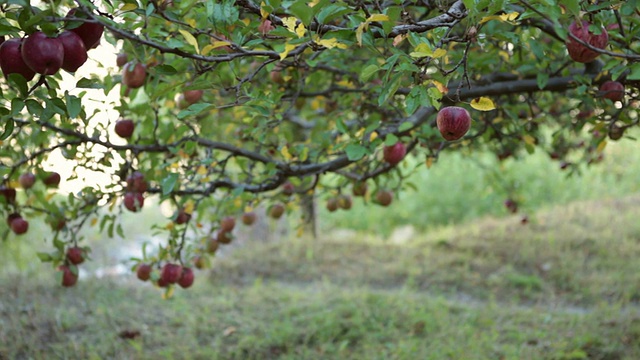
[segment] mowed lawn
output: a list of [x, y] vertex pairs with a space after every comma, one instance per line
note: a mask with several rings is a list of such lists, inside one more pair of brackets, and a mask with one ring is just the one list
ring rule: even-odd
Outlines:
[[0, 359], [464, 359], [640, 359], [640, 220], [640, 195], [615, 200], [578, 202], [529, 214], [529, 223], [521, 225], [520, 216], [482, 219], [456, 226], [442, 227], [397, 244], [384, 238], [360, 233], [326, 232], [317, 240], [293, 238], [267, 243], [247, 243], [213, 262], [211, 270], [198, 272], [193, 289], [176, 291], [173, 297], [165, 301], [161, 290], [128, 276], [83, 280], [73, 289], [59, 288], [46, 264], [38, 277], [4, 272], [0, 280]]

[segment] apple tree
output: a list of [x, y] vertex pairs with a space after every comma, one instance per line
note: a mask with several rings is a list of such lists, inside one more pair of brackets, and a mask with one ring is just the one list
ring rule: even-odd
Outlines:
[[[150, 230], [166, 239], [156, 253], [148, 253], [134, 267], [138, 277], [162, 287], [191, 286], [194, 278], [190, 266], [203, 267], [205, 258], [232, 240], [236, 219], [250, 226], [256, 219], [255, 208], [261, 205], [274, 220], [315, 198], [331, 211], [351, 208], [352, 196], [365, 196], [373, 206], [388, 206], [399, 191], [407, 190], [406, 178], [414, 169], [402, 165], [407, 154], [420, 160], [420, 166], [435, 167], [442, 152], [481, 149], [495, 153], [500, 160], [543, 151], [568, 169], [581, 162], [597, 163], [608, 141], [616, 141], [638, 124], [640, 65], [640, 12], [638, 1], [381, 0], [373, 1], [232, 0], [210, 1], [180, 0], [58, 0], [36, 3], [23, 0], [2, 0], [0, 63], [4, 77], [1, 81], [0, 211], [7, 221], [2, 233], [28, 236], [29, 219], [43, 217], [53, 230], [39, 256], [59, 270], [62, 285], [73, 286], [88, 250], [79, 234], [82, 228], [93, 227], [110, 236], [122, 235], [121, 216], [133, 216], [150, 203], [170, 205], [176, 211], [166, 224], [149, 224]], [[83, 169], [105, 174], [108, 185], [80, 188], [67, 196], [55, 196], [62, 179], [54, 166], [44, 166], [55, 153], [73, 163], [73, 177]], [[99, 56], [101, 46], [114, 45], [118, 53], [107, 59]], [[82, 72], [89, 60], [95, 67], [87, 73]]]

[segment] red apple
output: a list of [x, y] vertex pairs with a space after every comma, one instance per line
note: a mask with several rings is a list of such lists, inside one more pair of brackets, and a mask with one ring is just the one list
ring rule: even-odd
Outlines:
[[334, 197], [332, 197], [328, 199], [326, 205], [326, 209], [330, 212], [335, 212], [338, 208], [338, 198]]
[[70, 31], [64, 31], [57, 37], [62, 43], [64, 50], [64, 55], [62, 69], [69, 72], [74, 72], [88, 60], [87, 50], [81, 37], [77, 33]]
[[[58, 270], [63, 272], [62, 280], [61, 285], [65, 287], [71, 287], [75, 285], [77, 283], [78, 277], [77, 273], [74, 274], [74, 273], [69, 266], [65, 265], [59, 265]], [[77, 272], [77, 267], [75, 267], [75, 268]]]
[[146, 281], [150, 279], [150, 274], [151, 276], [152, 269], [151, 265], [143, 263], [137, 267], [136, 273], [137, 277], [137, 278], [143, 281]]
[[83, 255], [85, 251], [81, 248], [77, 247], [72, 247], [67, 250], [66, 255], [67, 260], [72, 264], [77, 265], [83, 263], [85, 259]]
[[[104, 26], [97, 22], [84, 22], [79, 26], [73, 29], [69, 29], [81, 37], [87, 50], [92, 49], [97, 47], [100, 41], [100, 39], [104, 31]], [[79, 9], [75, 8], [68, 12], [67, 16], [74, 16], [80, 18], [86, 19], [89, 17], [81, 11], [83, 10], [77, 11]]]
[[58, 187], [59, 184], [61, 180], [59, 173], [55, 172], [51, 172], [43, 179], [43, 183], [48, 187]]
[[7, 40], [0, 45], [0, 67], [5, 77], [13, 73], [17, 73], [23, 76], [28, 82], [35, 76], [35, 72], [26, 64], [22, 57], [21, 50], [22, 39], [18, 38]]
[[15, 203], [16, 195], [16, 190], [12, 188], [3, 186], [1, 187], [0, 188], [0, 197], [4, 197], [6, 204], [11, 204]]
[[510, 213], [516, 213], [518, 210], [518, 206], [517, 202], [511, 199], [508, 199], [504, 201], [504, 205]]
[[366, 182], [362, 181], [363, 182], [357, 182], [353, 184], [352, 191], [353, 195], [356, 196], [360, 197], [365, 196], [368, 190], [368, 186], [367, 186]]
[[20, 175], [18, 180], [22, 188], [26, 189], [30, 189], [34, 185], [36, 180], [36, 176], [32, 173], [24, 173]]
[[203, 96], [204, 92], [203, 90], [187, 90], [183, 92], [183, 99], [189, 104], [193, 104], [201, 100]]
[[117, 55], [116, 62], [117, 66], [119, 67], [123, 67], [128, 61], [128, 55], [125, 53], [120, 53]]
[[127, 185], [126, 190], [130, 192], [144, 193], [148, 189], [148, 185], [145, 179], [144, 174], [138, 171], [134, 171], [126, 180]]
[[169, 283], [165, 280], [163, 278], [159, 278], [157, 281], [157, 285], [162, 288], [165, 288], [169, 286]]
[[[606, 29], [602, 28], [601, 33], [597, 35], [588, 30], [591, 24], [585, 19], [580, 22], [573, 21], [568, 28], [569, 32], [579, 39], [598, 49], [605, 49], [608, 42], [608, 34]], [[590, 62], [596, 59], [600, 54], [599, 52], [592, 50], [581, 44], [569, 36], [567, 36], [566, 46], [571, 59], [577, 62], [586, 63]]]
[[285, 196], [289, 196], [293, 195], [295, 191], [295, 187], [294, 186], [291, 182], [288, 181], [283, 184], [282, 185], [282, 192]]
[[241, 218], [242, 223], [245, 225], [251, 225], [256, 222], [257, 217], [255, 213], [256, 212], [250, 211], [243, 213], [243, 214]]
[[124, 197], [124, 205], [129, 211], [136, 212], [140, 210], [143, 207], [144, 203], [144, 198], [142, 194], [137, 192], [127, 192]]
[[615, 81], [605, 81], [600, 87], [600, 91], [603, 97], [609, 99], [613, 101], [622, 101], [624, 97], [624, 86], [622, 83]]
[[459, 139], [467, 133], [470, 128], [471, 122], [471, 117], [467, 110], [463, 108], [455, 106], [452, 106], [443, 108], [438, 112], [436, 121], [438, 129], [445, 140], [452, 141]]
[[12, 221], [18, 218], [21, 218], [21, 215], [17, 213], [12, 213], [8, 215], [7, 220], [7, 224], [10, 228], [11, 226]]
[[236, 222], [234, 217], [230, 216], [226, 216], [228, 217], [223, 218], [220, 223], [220, 228], [222, 231], [229, 232], [233, 231], [235, 227]]
[[379, 190], [376, 194], [376, 199], [377, 203], [383, 206], [388, 206], [392, 203], [393, 199], [393, 193], [387, 190]]
[[58, 38], [49, 38], [44, 32], [38, 31], [28, 36], [23, 42], [21, 48], [22, 57], [25, 63], [34, 71], [39, 74], [50, 75], [56, 74], [63, 65], [64, 55], [64, 49], [62, 41]]
[[130, 62], [124, 65], [122, 76], [122, 83], [130, 88], [138, 88], [144, 85], [146, 77], [146, 68], [144, 64], [138, 63]]
[[134, 131], [135, 125], [133, 121], [128, 119], [121, 119], [117, 121], [116, 122], [115, 127], [115, 131], [117, 135], [123, 138], [130, 138], [132, 135]]
[[221, 244], [229, 244], [233, 240], [233, 236], [228, 232], [221, 229], [217, 232], [216, 238], [217, 242]]
[[278, 219], [284, 214], [285, 210], [285, 209], [284, 205], [283, 205], [279, 203], [272, 205], [269, 209], [269, 216], [273, 218], [274, 219]]
[[389, 146], [385, 146], [383, 150], [383, 157], [386, 162], [393, 166], [397, 165], [405, 157], [406, 153], [406, 149], [405, 145], [401, 142], [397, 142], [396, 144]]
[[163, 266], [161, 273], [161, 279], [169, 284], [173, 284], [177, 282], [180, 278], [182, 274], [182, 266], [175, 264], [168, 263]]
[[175, 223], [179, 225], [187, 223], [191, 218], [191, 214], [186, 213], [184, 209], [185, 208], [180, 208], [177, 213], [175, 221]]
[[16, 234], [19, 235], [23, 234], [27, 232], [29, 227], [29, 223], [21, 217], [18, 217], [11, 220], [10, 225], [11, 230]]
[[194, 280], [194, 274], [191, 268], [186, 268], [186, 267], [182, 269], [182, 274], [179, 280], [178, 281], [179, 286], [183, 288], [188, 288], [193, 284]]

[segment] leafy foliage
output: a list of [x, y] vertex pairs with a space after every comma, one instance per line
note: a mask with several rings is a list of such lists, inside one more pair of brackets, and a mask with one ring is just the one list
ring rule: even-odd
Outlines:
[[[120, 48], [130, 61], [121, 70], [104, 76], [76, 77], [75, 88], [102, 90], [101, 109], [88, 113], [89, 91], [72, 92], [65, 88], [61, 72], [27, 81], [19, 74], [9, 74], [2, 83], [0, 170], [5, 188], [16, 188], [20, 174], [31, 171], [41, 180], [49, 176], [42, 165], [56, 151], [74, 163], [76, 171], [83, 168], [104, 173], [113, 180], [107, 187], [83, 188], [62, 199], [40, 181], [16, 201], [1, 197], [4, 215], [19, 213], [24, 218], [45, 215], [53, 226], [53, 253], [39, 256], [57, 266], [65, 261], [65, 250], [81, 241], [77, 234], [83, 226], [96, 226], [107, 234], [124, 236], [116, 215], [143, 206], [140, 195], [170, 204], [176, 210], [170, 224], [151, 228], [168, 239], [159, 251], [140, 260], [157, 265], [174, 261], [184, 263], [194, 255], [204, 255], [221, 219], [256, 207], [285, 204], [289, 212], [297, 208], [297, 198], [321, 193], [333, 199], [352, 185], [370, 182], [368, 199], [380, 191], [402, 191], [412, 169], [383, 161], [382, 148], [403, 142], [408, 153], [435, 167], [441, 152], [488, 148], [502, 159], [543, 150], [569, 170], [577, 162], [597, 163], [607, 142], [621, 138], [627, 128], [638, 125], [638, 108], [640, 12], [635, 1], [491, 1], [487, 0], [386, 2], [248, 0], [211, 2], [159, 0], [89, 1], [56, 1], [36, 6], [20, 1], [1, 2], [0, 35], [19, 39], [40, 30], [51, 36], [89, 24], [105, 26], [102, 40]], [[571, 60], [564, 44], [575, 36], [566, 30], [571, 22], [581, 19], [590, 21], [589, 32], [609, 31], [607, 48], [588, 48], [600, 54], [595, 61], [585, 64]], [[459, 141], [445, 141], [436, 129], [435, 114], [443, 105], [467, 106], [473, 119], [470, 132]], [[133, 135], [125, 140], [114, 134], [115, 119], [104, 116], [108, 107], [136, 123]], [[625, 84], [623, 101], [609, 101], [597, 88], [608, 79]], [[137, 63], [144, 64], [143, 85], [137, 88], [129, 77]], [[136, 171], [149, 183], [141, 191], [126, 181]], [[119, 100], [112, 104], [106, 97], [117, 92]], [[127, 192], [134, 203], [121, 202]]]

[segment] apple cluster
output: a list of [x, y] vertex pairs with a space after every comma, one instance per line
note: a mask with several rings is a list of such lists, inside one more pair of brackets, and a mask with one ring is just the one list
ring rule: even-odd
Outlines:
[[126, 190], [123, 201], [125, 208], [132, 212], [137, 212], [143, 207], [144, 203], [144, 198], [143, 193], [147, 191], [148, 185], [146, 180], [144, 174], [138, 171], [134, 171], [126, 180], [126, 185], [125, 190]]
[[[14, 234], [19, 235], [25, 234], [29, 228], [29, 223], [20, 213], [16, 198], [17, 193], [15, 188], [8, 186], [2, 186], [0, 189], [0, 203], [3, 203], [5, 209], [9, 211], [9, 215], [7, 217], [7, 224], [9, 228]], [[33, 173], [25, 173], [19, 176], [18, 182], [25, 191], [31, 188], [35, 185], [37, 178]], [[47, 187], [54, 188], [58, 186], [61, 180], [60, 175], [56, 172], [49, 172], [42, 179], [43, 184]], [[51, 224], [54, 230], [60, 230], [66, 225], [65, 221], [61, 219], [55, 219]]]
[[[0, 47], [0, 67], [5, 76], [15, 73], [22, 75], [28, 81], [32, 80], [35, 74], [50, 75], [56, 74], [61, 69], [72, 73], [78, 70], [88, 59], [87, 50], [97, 47], [104, 30], [103, 25], [95, 22], [85, 22], [78, 27], [64, 30], [56, 36], [50, 36], [44, 32], [40, 31], [33, 32], [24, 38], [15, 38], [4, 41]], [[77, 9], [71, 9], [66, 16], [73, 16]]]

